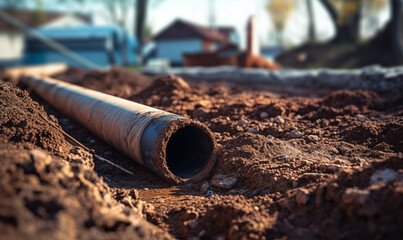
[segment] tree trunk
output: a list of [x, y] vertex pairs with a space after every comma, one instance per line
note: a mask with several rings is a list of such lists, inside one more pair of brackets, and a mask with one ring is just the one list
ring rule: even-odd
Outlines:
[[147, 0], [136, 0], [135, 2], [136, 16], [136, 20], [135, 24], [136, 28], [136, 36], [138, 41], [138, 45], [137, 54], [139, 59], [139, 63], [142, 64], [143, 60], [142, 52], [143, 44], [143, 36], [145, 23], [147, 7]]
[[358, 9], [356, 13], [354, 14], [349, 18], [347, 23], [339, 24], [338, 21], [338, 13], [330, 3], [328, 0], [320, 0], [320, 1], [329, 14], [332, 21], [335, 27], [336, 32], [335, 37], [333, 40], [335, 42], [348, 42], [357, 43], [359, 40], [359, 28], [361, 16], [361, 3], [358, 2], [356, 3], [360, 5], [356, 8]]
[[388, 26], [390, 30], [389, 35], [391, 42], [390, 42], [393, 50], [392, 52], [394, 60], [398, 63], [403, 61], [403, 50], [402, 27], [402, 1], [400, 0], [391, 0], [391, 19], [389, 23], [390, 26]]
[[306, 0], [306, 4], [308, 15], [308, 39], [310, 43], [314, 43], [316, 41], [315, 28], [314, 12], [312, 4], [312, 0]]

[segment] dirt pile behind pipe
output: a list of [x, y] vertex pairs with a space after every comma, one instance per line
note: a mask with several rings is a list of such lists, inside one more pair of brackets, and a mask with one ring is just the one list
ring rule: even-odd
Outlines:
[[132, 96], [148, 86], [154, 82], [154, 78], [126, 69], [115, 67], [108, 71], [95, 71], [89, 72], [84, 70], [74, 69], [69, 70], [63, 74], [53, 76], [54, 78], [66, 81], [75, 84], [88, 88], [106, 93], [123, 98], [128, 98]]

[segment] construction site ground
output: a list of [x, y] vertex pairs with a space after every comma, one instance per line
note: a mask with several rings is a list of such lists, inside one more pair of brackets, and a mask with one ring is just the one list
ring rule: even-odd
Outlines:
[[[207, 180], [185, 185], [173, 185], [132, 161], [42, 100], [18, 81], [2, 77], [0, 90], [0, 239], [232, 239], [403, 239], [403, 103], [392, 97], [365, 90], [328, 90], [309, 88], [278, 87], [273, 92], [269, 86], [213, 81], [206, 82], [195, 79], [183, 81], [174, 76], [147, 76], [127, 70], [115, 68], [106, 72], [71, 69], [55, 78], [141, 103], [201, 121], [213, 131], [217, 145], [217, 163]], [[133, 172], [132, 176], [94, 158], [92, 154], [69, 139], [66, 133], [99, 155]]]

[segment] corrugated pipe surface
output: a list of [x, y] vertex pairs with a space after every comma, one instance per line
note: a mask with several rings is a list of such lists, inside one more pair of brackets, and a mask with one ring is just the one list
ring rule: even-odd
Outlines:
[[43, 78], [25, 77], [23, 82], [31, 88], [40, 96], [61, 112], [75, 119], [96, 135], [127, 155], [132, 159], [148, 168], [165, 179], [179, 183], [199, 180], [207, 176], [215, 162], [215, 143], [210, 130], [202, 123], [177, 115], [130, 101], [50, 78]]

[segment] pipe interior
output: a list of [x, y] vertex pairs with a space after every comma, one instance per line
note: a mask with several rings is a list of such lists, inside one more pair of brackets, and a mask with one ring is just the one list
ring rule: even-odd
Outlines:
[[182, 178], [189, 178], [199, 173], [205, 168], [214, 149], [214, 147], [211, 140], [202, 129], [194, 126], [187, 126], [178, 130], [172, 134], [168, 142], [166, 152], [166, 162], [169, 170], [174, 174]]

